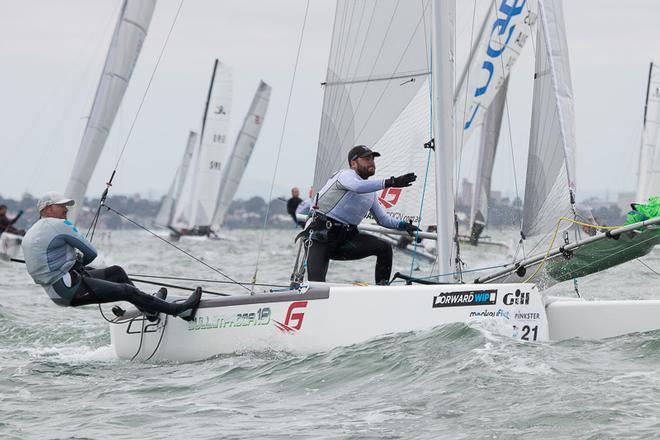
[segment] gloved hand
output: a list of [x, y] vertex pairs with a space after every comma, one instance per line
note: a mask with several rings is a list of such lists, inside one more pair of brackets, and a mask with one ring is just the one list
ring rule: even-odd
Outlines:
[[413, 222], [406, 222], [402, 220], [402, 221], [399, 222], [398, 230], [404, 230], [412, 237], [416, 236], [416, 231], [420, 231], [420, 229], [416, 226], [411, 223]]
[[415, 181], [417, 177], [413, 172], [396, 177], [392, 176], [384, 181], [386, 187], [396, 187], [398, 188], [403, 187], [407, 187], [411, 186], [413, 181]]

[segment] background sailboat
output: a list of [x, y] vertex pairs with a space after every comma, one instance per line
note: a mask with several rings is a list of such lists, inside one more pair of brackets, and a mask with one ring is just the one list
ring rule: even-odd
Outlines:
[[257, 140], [265, 115], [270, 97], [271, 87], [262, 81], [259, 85], [234, 145], [229, 149], [229, 131], [231, 112], [231, 68], [215, 60], [208, 100], [205, 109], [200, 141], [196, 144], [196, 136], [190, 135], [183, 159], [168, 193], [164, 199], [156, 219], [157, 223], [168, 227], [172, 232], [171, 237], [176, 239], [181, 236], [213, 237], [222, 224], [227, 210], [236, 192]]
[[75, 200], [76, 204], [69, 212], [69, 219], [75, 223], [82, 207], [89, 182], [100, 156], [138, 59], [157, 0], [124, 0], [120, 12], [119, 18], [114, 31], [99, 83], [81, 142], [73, 166], [65, 192], [66, 196]]

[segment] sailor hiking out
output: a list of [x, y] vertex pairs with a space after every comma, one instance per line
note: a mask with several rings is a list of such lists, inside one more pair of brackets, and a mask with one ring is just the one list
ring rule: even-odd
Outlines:
[[416, 179], [416, 175], [412, 173], [380, 180], [367, 180], [376, 173], [375, 158], [381, 155], [363, 145], [357, 145], [350, 150], [348, 156], [349, 169], [340, 170], [332, 176], [319, 192], [316, 205], [313, 209], [312, 220], [308, 228], [312, 242], [307, 259], [308, 277], [309, 281], [325, 281], [330, 260], [354, 260], [376, 255], [375, 282], [379, 284], [388, 284], [392, 266], [392, 249], [390, 245], [374, 236], [358, 232], [357, 226], [370, 211], [380, 226], [392, 229], [404, 230], [412, 236], [418, 228], [410, 223], [393, 219], [377, 201], [376, 192], [388, 187], [409, 187]]
[[22, 243], [27, 269], [33, 280], [44, 288], [52, 301], [61, 306], [77, 306], [122, 301], [130, 302], [152, 319], [158, 312], [181, 317], [186, 320], [193, 319], [203, 291], [199, 286], [188, 299], [177, 304], [165, 301], [167, 290], [163, 287], [154, 295], [146, 294], [135, 287], [124, 270], [119, 265], [100, 269], [85, 268], [97, 257], [97, 252], [93, 245], [79, 233], [75, 226], [66, 219], [69, 206], [73, 206], [75, 202], [57, 193], [48, 192], [38, 202], [37, 207], [41, 218], [27, 232]]

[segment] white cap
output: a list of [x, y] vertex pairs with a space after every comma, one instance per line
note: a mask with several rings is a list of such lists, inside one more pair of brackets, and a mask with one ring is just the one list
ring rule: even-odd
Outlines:
[[55, 192], [47, 192], [38, 200], [37, 205], [37, 210], [40, 212], [47, 207], [53, 205], [59, 205], [72, 206], [76, 203], [74, 200], [69, 198], [65, 198], [62, 194]]

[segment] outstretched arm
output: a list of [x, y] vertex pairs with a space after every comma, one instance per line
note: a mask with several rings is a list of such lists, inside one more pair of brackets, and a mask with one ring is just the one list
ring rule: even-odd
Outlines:
[[378, 180], [368, 180], [362, 179], [352, 170], [350, 171], [342, 172], [337, 179], [342, 186], [351, 191], [359, 193], [367, 193], [379, 191], [384, 188], [384, 180], [380, 179]]

